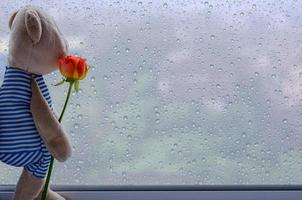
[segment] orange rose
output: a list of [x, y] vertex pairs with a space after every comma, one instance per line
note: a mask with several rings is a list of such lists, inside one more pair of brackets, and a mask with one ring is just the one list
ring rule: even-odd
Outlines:
[[68, 80], [72, 81], [76, 80], [80, 80], [84, 79], [88, 71], [88, 66], [86, 62], [86, 61], [87, 60], [77, 56], [65, 56], [67, 57], [60, 58], [59, 61], [59, 69], [62, 75]]

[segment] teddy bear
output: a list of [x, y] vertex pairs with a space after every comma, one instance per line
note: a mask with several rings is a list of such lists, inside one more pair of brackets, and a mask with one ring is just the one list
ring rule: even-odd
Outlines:
[[[58, 120], [53, 108], [51, 97], [43, 76], [52, 72], [58, 69], [58, 59], [68, 54], [68, 44], [62, 33], [59, 30], [53, 18], [41, 9], [33, 6], [26, 6], [21, 8], [12, 15], [9, 20], [10, 36], [8, 50], [8, 64], [6, 67], [3, 82], [0, 89], [0, 159], [2, 162], [15, 167], [24, 167], [17, 184], [14, 196], [14, 200], [31, 200], [40, 198], [52, 155], [57, 160], [63, 162], [67, 160], [71, 155], [71, 144], [68, 137]], [[49, 189], [47, 199], [51, 200], [54, 199], [59, 200], [65, 198]]]

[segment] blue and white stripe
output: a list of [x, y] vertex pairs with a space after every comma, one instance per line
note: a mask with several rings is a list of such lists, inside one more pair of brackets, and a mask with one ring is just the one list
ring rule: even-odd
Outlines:
[[43, 95], [50, 107], [52, 106], [51, 97], [42, 75], [35, 75], [16, 68], [6, 67], [3, 83], [0, 89], [0, 160], [7, 164], [18, 167], [22, 166], [38, 178], [44, 178], [46, 174], [50, 159], [50, 154], [47, 150], [37, 130], [30, 110], [31, 94], [31, 81], [33, 77], [36, 80]]

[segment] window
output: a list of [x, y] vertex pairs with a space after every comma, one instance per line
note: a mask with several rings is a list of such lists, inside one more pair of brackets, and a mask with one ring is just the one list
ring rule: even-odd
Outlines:
[[[96, 1], [92, 0], [78, 1], [23, 1], [15, 2], [1, 1], [0, 33], [1, 63], [4, 64], [9, 32], [7, 25], [9, 15], [23, 5], [30, 3], [44, 8], [54, 17], [70, 43], [71, 53], [85, 56], [93, 67], [87, 79], [81, 83], [80, 95], [73, 95], [63, 123], [70, 134], [74, 148], [73, 158], [63, 164], [56, 162], [52, 184], [65, 185], [187, 185], [302, 184], [302, 144], [301, 140], [302, 124], [302, 49], [302, 5], [300, 1], [259, 1], [156, 1]], [[61, 110], [67, 87], [50, 86], [62, 78], [57, 72], [46, 77], [57, 111]], [[0, 163], [0, 185], [15, 184], [21, 169], [15, 169]]]

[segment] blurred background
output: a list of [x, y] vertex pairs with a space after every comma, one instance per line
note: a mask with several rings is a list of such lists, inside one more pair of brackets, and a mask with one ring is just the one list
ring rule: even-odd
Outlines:
[[[9, 16], [22, 6], [29, 4], [41, 7], [54, 17], [70, 44], [70, 53], [86, 57], [92, 67], [87, 78], [80, 82], [80, 93], [72, 95], [63, 123], [72, 140], [74, 151], [72, 158], [66, 163], [56, 163], [51, 184], [82, 185], [136, 185], [238, 184], [302, 184], [302, 1], [294, 0], [267, 0], [241, 1], [217, 0], [200, 1], [168, 0], [164, 1], [156, 0], [141, 1], [133, 0], [108, 1], [86, 0], [81, 1], [65, 0], [1, 0], [0, 5], [0, 80], [2, 81], [6, 59], [9, 34], [8, 23]], [[67, 85], [54, 88], [53, 84], [61, 80], [61, 76], [58, 72], [45, 76], [57, 111], [61, 112], [67, 89]], [[0, 164], [0, 185], [15, 184], [22, 169]]]

